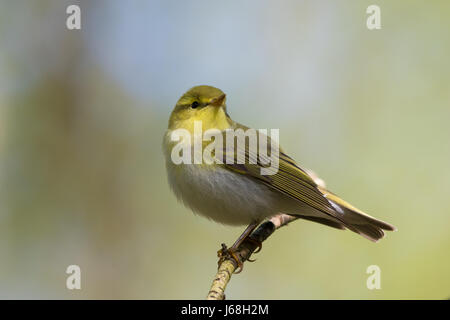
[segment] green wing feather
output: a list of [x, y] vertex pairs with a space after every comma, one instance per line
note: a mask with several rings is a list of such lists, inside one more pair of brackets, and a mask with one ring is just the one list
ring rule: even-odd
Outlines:
[[[317, 185], [307, 172], [299, 167], [294, 161], [279, 148], [278, 167], [278, 171], [273, 171], [271, 175], [265, 175], [261, 174], [261, 169], [264, 168], [268, 171], [270, 166], [269, 162], [270, 158], [259, 152], [257, 147], [256, 152], [249, 149], [248, 143], [245, 144], [245, 148], [235, 140], [234, 149], [228, 149], [224, 148], [224, 153], [221, 155], [215, 155], [220, 157], [226, 168], [240, 174], [246, 175], [261, 182], [269, 187], [306, 204], [326, 214], [336, 217], [336, 211], [324, 195], [319, 189]], [[258, 138], [266, 138], [267, 142], [268, 154], [270, 154], [271, 140], [269, 136], [262, 135]], [[237, 123], [235, 128], [247, 130], [248, 128]], [[245, 163], [238, 163], [238, 156], [245, 157]], [[227, 158], [233, 160], [226, 163]]]

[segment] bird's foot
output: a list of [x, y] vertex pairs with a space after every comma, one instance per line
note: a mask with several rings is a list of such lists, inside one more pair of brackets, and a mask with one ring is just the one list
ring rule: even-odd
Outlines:
[[[256, 245], [257, 247], [253, 253], [254, 254], [260, 252], [262, 248], [262, 242], [249, 237], [245, 240]], [[251, 262], [255, 262], [256, 260], [257, 259], [252, 259], [248, 258], [247, 261]]]
[[257, 247], [253, 253], [254, 254], [260, 252], [262, 248], [262, 242], [258, 240], [254, 239], [251, 237], [247, 237], [246, 241], [250, 242], [256, 245]]
[[227, 259], [232, 259], [236, 262], [237, 266], [237, 269], [233, 272], [237, 274], [243, 271], [243, 263], [239, 257], [239, 256], [234, 248], [232, 247], [228, 249], [226, 245], [222, 242], [222, 247], [217, 253], [217, 254], [219, 258], [218, 265], [220, 266], [221, 263]]

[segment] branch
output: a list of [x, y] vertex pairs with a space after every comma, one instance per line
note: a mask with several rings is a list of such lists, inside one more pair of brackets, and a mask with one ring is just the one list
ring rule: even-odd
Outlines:
[[[237, 267], [236, 261], [231, 258], [226, 258], [219, 266], [210, 290], [207, 296], [207, 300], [225, 300], [225, 289], [233, 274]], [[273, 233], [278, 229], [299, 218], [284, 214], [280, 214], [261, 224], [249, 237], [257, 242], [263, 242]], [[237, 249], [236, 253], [240, 258], [242, 262], [244, 262], [249, 259], [252, 254], [258, 247], [256, 243], [251, 241], [245, 240]]]

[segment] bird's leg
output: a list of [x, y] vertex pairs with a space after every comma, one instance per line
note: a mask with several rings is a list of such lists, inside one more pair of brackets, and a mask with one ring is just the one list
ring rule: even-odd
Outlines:
[[[222, 244], [222, 248], [218, 252], [219, 259], [218, 264], [220, 265], [227, 257], [231, 256], [236, 262], [238, 266], [239, 271], [235, 271], [235, 273], [240, 273], [243, 269], [243, 263], [236, 253], [238, 248], [246, 239], [252, 242], [257, 242], [253, 239], [249, 238], [249, 236], [255, 229], [258, 225], [258, 223], [251, 223], [244, 231], [230, 248], [227, 248], [225, 244]], [[261, 248], [261, 243], [258, 242], [258, 252]]]
[[244, 231], [235, 242], [230, 249], [232, 250], [236, 250], [242, 243], [243, 241], [247, 239], [250, 234], [254, 231], [258, 224], [256, 223], [251, 223]]

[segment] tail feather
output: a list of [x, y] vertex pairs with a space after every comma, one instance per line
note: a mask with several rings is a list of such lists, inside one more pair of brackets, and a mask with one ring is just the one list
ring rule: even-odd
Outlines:
[[383, 238], [385, 235], [384, 231], [380, 228], [371, 224], [351, 224], [345, 223], [345, 226], [350, 230], [359, 234], [369, 240], [376, 242]]
[[317, 176], [313, 171], [307, 169], [307, 172], [317, 185], [318, 188], [321, 192], [329, 201], [331, 205], [336, 211], [336, 214], [332, 217], [339, 221], [348, 229], [359, 234], [368, 239], [375, 242], [383, 238], [385, 234], [383, 230], [390, 231], [397, 231], [396, 227], [390, 224], [370, 216], [353, 206], [349, 203], [327, 190], [324, 181]]
[[342, 222], [346, 228], [355, 232], [372, 241], [376, 242], [384, 237], [385, 234], [383, 230], [390, 231], [397, 231], [396, 227], [390, 224], [368, 215], [332, 193], [323, 188], [320, 188], [321, 191], [333, 205], [337, 210], [336, 218]]
[[324, 218], [312, 216], [300, 215], [294, 215], [301, 218], [307, 220], [322, 224], [338, 229], [344, 230], [346, 229], [344, 225], [338, 220], [333, 220], [329, 218]]

